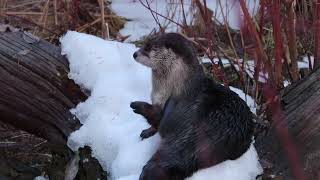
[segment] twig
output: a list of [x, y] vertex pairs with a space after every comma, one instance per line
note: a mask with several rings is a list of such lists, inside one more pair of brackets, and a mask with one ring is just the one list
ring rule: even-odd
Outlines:
[[294, 10], [295, 4], [294, 0], [288, 0], [285, 2], [286, 10], [286, 32], [288, 40], [288, 44], [290, 55], [291, 65], [290, 67], [292, 75], [294, 81], [297, 81], [299, 78], [298, 65], [297, 60], [298, 54], [297, 50], [296, 33], [296, 15]]
[[44, 13], [42, 12], [27, 12], [23, 11], [19, 12], [13, 11], [6, 11], [8, 12], [4, 12], [3, 14], [10, 15], [39, 15], [43, 16]]
[[260, 38], [262, 38], [263, 32], [264, 21], [265, 13], [265, 9], [266, 3], [265, 1], [267, 0], [261, 0], [260, 3], [260, 8], [259, 12], [260, 16], [259, 21], [260, 19], [259, 28], [259, 34]]
[[58, 19], [57, 6], [57, 0], [53, 0], [54, 15], [54, 19], [55, 25], [58, 25]]
[[[39, 19], [38, 24], [42, 24], [43, 23], [44, 15], [45, 17], [45, 12], [48, 6], [49, 6], [49, 2], [51, 1], [47, 0], [46, 3], [43, 8], [42, 13], [43, 13]], [[38, 29], [36, 26], [33, 32], [33, 34], [37, 34], [36, 33]]]
[[105, 17], [104, 8], [104, 1], [102, 0], [98, 0], [100, 8], [101, 18], [101, 29], [102, 33], [101, 34], [103, 39], [106, 39], [106, 30], [105, 23], [105, 19], [104, 15]]
[[0, 141], [0, 144], [16, 144], [18, 142], [8, 141]]
[[[227, 32], [228, 37], [231, 47], [236, 58], [237, 65], [240, 67], [239, 58], [237, 53], [235, 49], [235, 48], [231, 35], [229, 28], [228, 20], [227, 20], [226, 16], [223, 11], [223, 6], [222, 8], [221, 0], [218, 0], [219, 5], [221, 10], [221, 13], [223, 17], [225, 28]], [[244, 86], [244, 78], [243, 73], [239, 68], [240, 72], [240, 81]]]
[[184, 4], [183, 0], [180, 0], [182, 11], [184, 25], [185, 25], [187, 29], [188, 27], [188, 25], [186, 19], [186, 15], [184, 9]]
[[18, 18], [24, 21], [40, 28], [44, 29], [49, 32], [55, 35], [60, 36], [60, 35], [51, 30], [44, 27], [34, 22], [29, 20], [26, 18], [15, 15], [8, 14], [7, 16], [11, 16], [17, 18]]
[[320, 66], [320, 0], [315, 0], [314, 5], [314, 21], [313, 19], [314, 27], [314, 37], [315, 41], [314, 54], [314, 63], [313, 68]]
[[143, 0], [139, 0], [140, 3], [149, 10], [154, 20], [159, 27], [159, 30], [162, 30], [162, 28], [158, 18], [156, 18], [154, 14], [156, 12], [152, 10], [150, 5], [148, 1], [149, 0], [145, 0], [147, 5], [146, 5], [141, 1]]
[[81, 32], [82, 32], [89, 27], [101, 21], [101, 17], [97, 19], [90, 23], [88, 23], [76, 29], [76, 31]]
[[106, 27], [107, 39], [111, 39], [110, 38], [109, 26], [107, 22], [106, 25], [105, 23]]
[[33, 149], [40, 146], [45, 143], [47, 143], [47, 140], [44, 140], [39, 143], [35, 145], [34, 145]]
[[142, 2], [142, 0], [139, 0], [139, 1], [143, 6], [151, 11], [151, 12], [156, 14], [157, 15], [158, 15], [163, 18], [177, 25], [178, 25], [178, 26], [183, 28], [183, 25], [177, 22], [176, 22], [173, 20], [155, 11], [150, 8], [150, 10], [147, 5]]
[[272, 66], [270, 61], [268, 61], [267, 57], [263, 49], [262, 43], [256, 30], [254, 22], [252, 20], [245, 3], [244, 0], [240, 0], [240, 6], [244, 15], [245, 20], [247, 21], [250, 32], [255, 40], [256, 51], [258, 58], [256, 61], [257, 61], [257, 64], [259, 64], [259, 60], [261, 59], [266, 67], [269, 75], [268, 81], [274, 82], [274, 78], [272, 70]]
[[[48, 2], [46, 3], [48, 3], [45, 10], [43, 23], [43, 27], [46, 27], [47, 23], [48, 15], [49, 8], [49, 4], [50, 0], [48, 0]], [[43, 28], [42, 32], [46, 31], [44, 29]]]
[[[32, 4], [34, 4], [42, 2], [41, 0], [35, 1], [36, 0], [32, 0], [24, 3], [20, 3], [17, 5], [5, 8], [3, 7], [2, 6], [3, 10], [8, 10], [17, 8], [25, 6]], [[7, 0], [2, 1], [6, 4]]]
[[272, 12], [273, 15], [272, 18], [273, 36], [275, 41], [275, 50], [274, 48], [275, 56], [275, 76], [276, 84], [279, 89], [283, 87], [282, 70], [282, 49], [281, 32], [281, 28], [280, 21], [281, 23], [280, 14], [280, 0], [273, 0], [272, 6], [272, 10], [269, 12]]
[[4, 11], [6, 10], [7, 3], [7, 0], [2, 0], [4, 1], [0, 1], [0, 16], [3, 12]]
[[[158, 15], [155, 15], [157, 23], [158, 22], [161, 26], [160, 21]], [[150, 8], [151, 8], [150, 4], [149, 4], [148, 0], [146, 0], [147, 3]], [[155, 1], [156, 7], [157, 5], [157, 1]], [[157, 10], [157, 7], [156, 8]], [[161, 28], [160, 27], [160, 29], [161, 29]]]
[[[169, 10], [167, 11], [168, 15], [169, 20], [170, 19], [174, 19], [175, 16], [176, 18], [177, 8], [179, 6], [173, 5], [171, 5]], [[170, 21], [165, 20], [162, 24], [162, 28], [165, 30], [170, 24]], [[159, 18], [158, 16], [155, 17]], [[171, 14], [169, 13], [172, 12]]]

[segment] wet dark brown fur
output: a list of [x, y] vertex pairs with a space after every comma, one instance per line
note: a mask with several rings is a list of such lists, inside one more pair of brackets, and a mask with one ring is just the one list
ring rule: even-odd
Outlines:
[[145, 131], [147, 137], [153, 135], [157, 130], [161, 137], [161, 144], [157, 151], [144, 167], [139, 180], [167, 180], [183, 179], [191, 175], [199, 169], [208, 167], [229, 159], [236, 159], [246, 152], [250, 145], [253, 133], [254, 124], [252, 120], [253, 116], [246, 104], [237, 94], [205, 77], [197, 58], [195, 51], [192, 45], [187, 39], [180, 35], [175, 33], [168, 33], [156, 37], [148, 41], [144, 47], [134, 53], [134, 57], [136, 61], [152, 69], [152, 81], [153, 85], [152, 96], [152, 105], [144, 102], [133, 102], [131, 105], [135, 112], [144, 116], [152, 127]]

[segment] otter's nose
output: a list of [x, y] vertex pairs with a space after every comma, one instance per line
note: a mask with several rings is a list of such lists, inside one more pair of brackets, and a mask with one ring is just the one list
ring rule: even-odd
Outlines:
[[138, 53], [136, 51], [133, 55], [134, 60], [138, 55]]

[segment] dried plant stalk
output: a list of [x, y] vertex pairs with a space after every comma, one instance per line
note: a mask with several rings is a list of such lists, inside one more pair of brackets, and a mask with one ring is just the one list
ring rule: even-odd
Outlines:
[[320, 0], [314, 0], [314, 37], [315, 41], [314, 56], [314, 68], [320, 66]]
[[290, 53], [290, 68], [293, 81], [297, 81], [299, 78], [298, 66], [297, 57], [298, 57], [296, 37], [296, 15], [294, 10], [296, 2], [294, 1], [296, 0], [287, 0], [286, 2], [285, 0], [286, 12], [286, 16], [287, 14], [286, 21], [286, 27], [289, 51]]
[[105, 19], [104, 15], [105, 17], [104, 10], [104, 1], [102, 0], [98, 0], [99, 6], [100, 6], [101, 18], [101, 35], [103, 39], [106, 39], [107, 35], [106, 30]]
[[273, 0], [272, 3], [272, 7], [271, 11], [272, 17], [273, 37], [275, 42], [275, 46], [274, 50], [275, 54], [275, 67], [274, 65], [275, 73], [276, 85], [279, 89], [283, 87], [282, 68], [282, 51], [281, 32], [281, 26], [280, 21], [281, 23], [280, 12], [280, 0]]

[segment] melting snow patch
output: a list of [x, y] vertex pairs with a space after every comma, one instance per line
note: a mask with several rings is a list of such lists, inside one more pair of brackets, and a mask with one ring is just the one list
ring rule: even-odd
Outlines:
[[257, 160], [258, 156], [256, 151], [253, 145], [251, 145], [248, 151], [239, 158], [236, 160], [230, 160], [220, 163], [219, 165], [204, 169], [193, 174], [194, 175], [190, 178], [185, 179], [188, 180], [208, 180], [206, 179], [215, 180], [255, 180], [258, 172], [262, 172], [259, 162]]
[[[132, 35], [126, 40], [130, 41], [134, 41], [139, 39], [143, 36], [148, 35], [154, 29], [158, 30], [159, 27], [151, 14], [150, 10], [145, 7], [141, 4], [139, 0], [117, 0], [112, 2], [111, 8], [117, 15], [125, 17], [131, 20], [126, 23], [124, 28], [120, 32], [123, 36]], [[152, 10], [166, 17], [170, 17], [174, 21], [183, 24], [183, 13], [182, 8], [180, 4], [180, 0], [147, 0]], [[240, 26], [240, 17], [241, 9], [240, 11], [239, 1], [221, 0], [221, 5], [223, 9], [223, 12], [226, 17], [231, 28], [238, 29]], [[207, 7], [212, 10], [216, 15], [216, 19], [221, 22], [224, 22], [224, 20], [219, 3], [216, 1], [211, 0], [207, 2]], [[166, 30], [169, 31], [176, 31], [178, 27], [177, 25], [162, 17], [154, 13], [154, 15], [157, 19], [162, 27], [167, 27]], [[191, 7], [192, 0], [184, 0], [184, 11], [186, 15], [187, 25], [192, 21], [192, 15], [194, 10]], [[247, 6], [251, 14], [254, 14], [258, 7], [258, 3], [255, 1], [248, 1]], [[146, 5], [146, 0], [141, 1]]]
[[[138, 100], [150, 102], [149, 96], [151, 91], [151, 74], [150, 70], [135, 62], [132, 57], [133, 52], [137, 49], [134, 45], [103, 40], [93, 36], [69, 31], [65, 36], [61, 38], [62, 49], [62, 53], [66, 55], [70, 63], [70, 72], [69, 77], [82, 87], [91, 91], [90, 97], [84, 102], [79, 104], [76, 108], [71, 110], [79, 119], [83, 125], [80, 129], [71, 134], [68, 141], [68, 145], [76, 151], [80, 146], [88, 145], [92, 147], [93, 154], [99, 161], [105, 170], [111, 174], [111, 179], [126, 180], [137, 180], [141, 172], [142, 168], [156, 150], [160, 142], [160, 138], [158, 134], [141, 142], [139, 135], [142, 130], [149, 126], [142, 117], [133, 113], [129, 106], [130, 102]], [[227, 161], [216, 166], [202, 170], [197, 173], [189, 179], [196, 180], [217, 179], [231, 180], [235, 179], [242, 180], [255, 179], [256, 175], [261, 174], [261, 169], [255, 149], [252, 145], [251, 147], [243, 156], [236, 160], [232, 161]]]
[[43, 176], [38, 176], [33, 179], [35, 180], [47, 180], [49, 179]]

